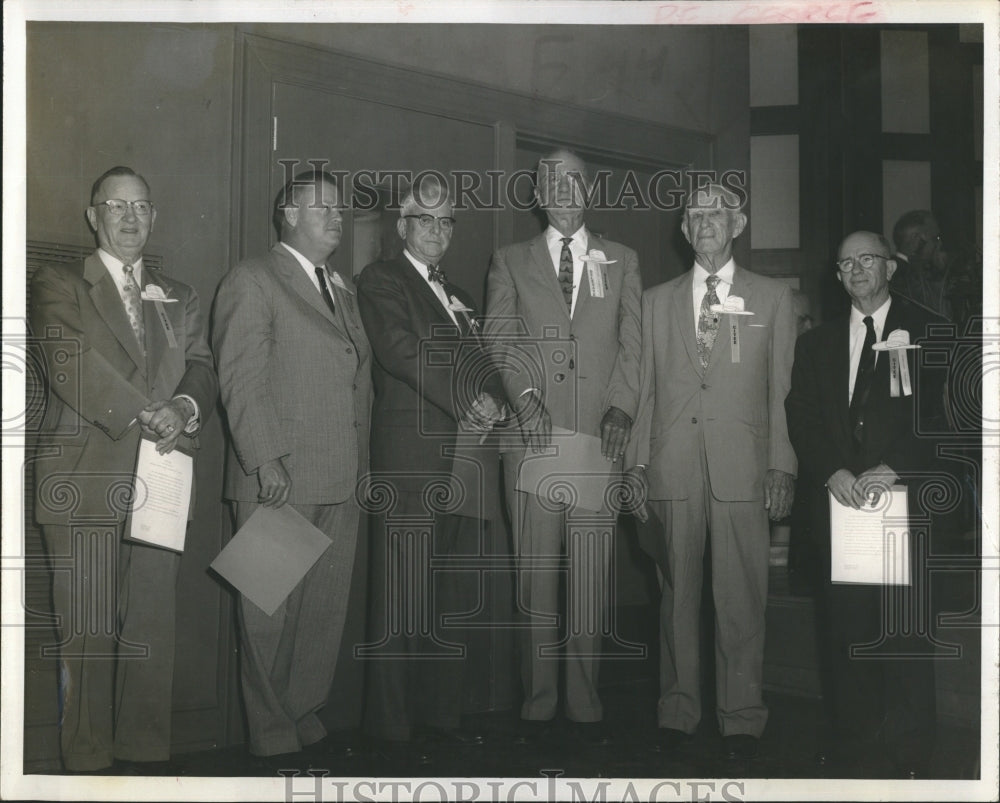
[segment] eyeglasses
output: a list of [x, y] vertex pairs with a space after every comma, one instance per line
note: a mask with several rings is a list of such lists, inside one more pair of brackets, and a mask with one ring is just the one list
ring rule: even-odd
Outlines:
[[147, 200], [128, 201], [117, 199], [110, 199], [94, 205], [97, 206], [104, 205], [111, 216], [117, 218], [123, 217], [130, 207], [136, 216], [144, 217], [150, 215], [154, 206], [152, 202]]
[[847, 273], [851, 272], [856, 264], [860, 265], [863, 269], [869, 269], [874, 266], [876, 259], [888, 260], [890, 258], [879, 254], [864, 253], [866, 254], [861, 254], [856, 257], [849, 257], [835, 262], [840, 272]]
[[416, 219], [421, 229], [430, 229], [437, 221], [443, 231], [451, 231], [455, 223], [455, 219], [451, 217], [436, 217], [429, 214], [421, 214], [419, 215], [411, 214], [402, 216], [407, 219]]

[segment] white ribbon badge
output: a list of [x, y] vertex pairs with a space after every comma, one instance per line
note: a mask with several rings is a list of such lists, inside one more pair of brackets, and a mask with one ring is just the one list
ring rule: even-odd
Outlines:
[[608, 284], [605, 265], [614, 264], [618, 260], [608, 260], [603, 251], [596, 249], [591, 249], [581, 258], [587, 271], [589, 287], [591, 296], [595, 298], [605, 298], [608, 290]]
[[169, 298], [161, 286], [152, 283], [147, 285], [141, 293], [142, 300], [153, 302], [158, 320], [163, 328], [169, 348], [174, 349], [178, 346], [173, 327], [165, 310], [164, 304], [178, 302], [177, 298]]
[[890, 397], [900, 397], [900, 387], [904, 396], [912, 396], [912, 388], [908, 365], [904, 352], [908, 350], [919, 349], [920, 345], [911, 345], [909, 331], [900, 329], [896, 329], [889, 334], [885, 341], [881, 341], [871, 345], [874, 351], [888, 351], [890, 363]]
[[710, 310], [714, 313], [728, 315], [729, 327], [729, 337], [731, 348], [731, 363], [737, 363], [741, 362], [740, 334], [738, 320], [739, 316], [751, 316], [756, 313], [745, 310], [745, 302], [743, 298], [735, 295], [728, 295], [724, 303], [710, 306]]

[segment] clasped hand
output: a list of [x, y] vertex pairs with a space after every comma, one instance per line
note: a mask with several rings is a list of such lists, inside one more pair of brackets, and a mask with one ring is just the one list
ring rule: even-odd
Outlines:
[[843, 505], [859, 510], [867, 504], [876, 505], [884, 492], [888, 492], [891, 487], [898, 479], [898, 475], [885, 464], [880, 464], [856, 476], [847, 469], [839, 469], [827, 480], [827, 486], [835, 498]]
[[461, 428], [485, 433], [489, 432], [497, 423], [508, 417], [509, 411], [505, 403], [499, 402], [490, 394], [484, 391], [474, 400], [460, 422]]
[[143, 435], [157, 439], [156, 449], [159, 454], [166, 454], [172, 451], [188, 423], [191, 415], [190, 404], [184, 399], [178, 399], [156, 401], [149, 404], [139, 413], [137, 420]]

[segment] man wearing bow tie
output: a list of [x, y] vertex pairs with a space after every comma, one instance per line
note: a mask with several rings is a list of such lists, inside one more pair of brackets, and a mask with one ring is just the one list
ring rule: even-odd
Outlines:
[[169, 759], [177, 577], [181, 554], [122, 539], [140, 435], [156, 440], [158, 452], [196, 448], [201, 422], [214, 406], [218, 389], [196, 290], [144, 265], [142, 255], [157, 216], [146, 180], [126, 166], [108, 169], [93, 185], [87, 219], [97, 236], [98, 250], [81, 262], [41, 267], [32, 283], [30, 320], [45, 360], [49, 397], [38, 441], [35, 511], [46, 549], [54, 563], [72, 560], [76, 571], [53, 571], [53, 605], [60, 619], [62, 671], [60, 675], [62, 760], [68, 771], [96, 771], [112, 766], [113, 761], [152, 762]]
[[[459, 431], [487, 433], [505, 415], [503, 391], [482, 344], [471, 296], [447, 280], [441, 265], [456, 226], [447, 188], [431, 177], [413, 186], [402, 200], [397, 230], [406, 247], [397, 258], [368, 265], [359, 277], [357, 300], [374, 355], [375, 398], [372, 427], [372, 496], [389, 498], [389, 506], [373, 515], [371, 637], [377, 644], [370, 654], [365, 728], [370, 735], [398, 746], [416, 736], [452, 744], [476, 744], [482, 739], [460, 729], [466, 660], [461, 629], [444, 622], [446, 616], [474, 611], [479, 603], [477, 574], [433, 569], [461, 554], [478, 552], [481, 521], [437, 506], [452, 478], [454, 449]], [[461, 492], [475, 496], [478, 489], [466, 486]]]
[[[616, 511], [613, 501], [594, 514], [515, 489], [521, 462], [559, 440], [551, 437], [552, 426], [598, 438], [610, 471], [618, 468], [635, 414], [640, 342], [639, 302], [641, 283], [636, 252], [622, 245], [599, 237], [584, 226], [585, 194], [591, 187], [585, 162], [577, 155], [561, 148], [539, 161], [535, 196], [549, 223], [545, 231], [531, 240], [502, 248], [494, 255], [488, 278], [488, 334], [503, 370], [503, 381], [517, 417], [521, 435], [511, 435], [503, 449], [504, 481], [518, 567], [518, 606], [527, 619], [519, 649], [523, 695], [520, 741], [531, 741], [543, 734], [559, 709], [559, 664], [565, 663], [565, 713], [578, 737], [589, 745], [608, 742], [597, 685], [601, 647], [606, 630], [609, 543], [614, 540]], [[558, 599], [561, 569], [556, 565], [568, 558], [567, 601], [562, 607]], [[571, 623], [564, 644], [560, 645], [557, 624], [561, 607]], [[589, 271], [585, 256], [601, 261]]]
[[[914, 777], [926, 770], [934, 736], [935, 714], [934, 646], [922, 624], [933, 620], [928, 576], [919, 558], [927, 553], [928, 540], [928, 514], [922, 511], [921, 487], [924, 482], [942, 483], [945, 466], [936, 455], [937, 436], [945, 432], [941, 372], [921, 366], [914, 349], [897, 353], [908, 365], [912, 393], [907, 394], [905, 384], [893, 394], [890, 375], [890, 352], [871, 348], [895, 332], [906, 332], [911, 343], [926, 342], [932, 325], [946, 320], [901, 295], [890, 293], [890, 282], [897, 267], [889, 242], [877, 233], [859, 231], [848, 235], [840, 245], [837, 262], [838, 276], [851, 300], [850, 313], [806, 332], [796, 344], [791, 389], [786, 401], [789, 431], [802, 469], [802, 489], [809, 499], [810, 531], [818, 540], [816, 554], [825, 556], [824, 579], [818, 601], [828, 706], [832, 721], [830, 738], [820, 745], [820, 759], [850, 772], [884, 751], [901, 777]], [[830, 493], [841, 504], [857, 509], [878, 499], [888, 486], [907, 485], [910, 517], [911, 586], [885, 586], [830, 582]], [[943, 487], [960, 487], [953, 479]]]
[[644, 292], [640, 408], [629, 453], [630, 476], [645, 493], [663, 528], [661, 560], [659, 749], [673, 751], [694, 734], [701, 718], [699, 648], [703, 556], [708, 548], [711, 556], [711, 586], [715, 605], [716, 713], [727, 759], [752, 759], [768, 716], [762, 697], [765, 612], [768, 579], [769, 523], [789, 515], [793, 497], [796, 460], [787, 434], [784, 401], [788, 391], [796, 327], [791, 288], [778, 281], [751, 273], [734, 264], [732, 242], [747, 226], [738, 196], [714, 184], [689, 194], [681, 229], [695, 251], [695, 264], [690, 272]]
[[[354, 571], [361, 515], [354, 495], [357, 482], [367, 471], [371, 391], [369, 346], [360, 319], [351, 278], [326, 266], [342, 237], [341, 193], [335, 176], [315, 169], [293, 177], [275, 199], [273, 221], [281, 239], [267, 255], [241, 261], [223, 278], [216, 297], [213, 345], [231, 438], [226, 470], [225, 496], [233, 502], [236, 527], [240, 528], [261, 505], [279, 508], [287, 503], [330, 538], [330, 545], [287, 599], [269, 617], [245, 597], [240, 597], [241, 677], [253, 755], [274, 756], [297, 752], [327, 736], [327, 724], [347, 733], [361, 723], [357, 705], [317, 715], [326, 702], [336, 670], [351, 661], [353, 648], [364, 636], [363, 623], [346, 620], [353, 587], [365, 580]], [[361, 676], [347, 672], [348, 700], [361, 697]]]

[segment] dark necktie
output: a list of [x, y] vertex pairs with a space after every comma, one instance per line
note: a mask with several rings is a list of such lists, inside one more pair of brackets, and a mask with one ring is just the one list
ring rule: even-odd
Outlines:
[[564, 237], [560, 239], [563, 244], [560, 255], [559, 271], [558, 278], [567, 307], [568, 312], [572, 311], [573, 289], [573, 257], [570, 248], [572, 237]]
[[430, 264], [427, 266], [428, 274], [428, 280], [432, 282], [437, 282], [443, 287], [447, 282], [447, 278], [445, 272], [437, 265]]
[[704, 371], [707, 367], [719, 329], [719, 314], [711, 311], [710, 306], [719, 305], [720, 301], [716, 292], [716, 288], [720, 280], [716, 274], [711, 274], [706, 277], [706, 290], [701, 303], [697, 333], [697, 343], [700, 362]]
[[874, 374], [876, 355], [872, 348], [876, 341], [876, 336], [872, 316], [865, 316], [864, 321], [866, 328], [866, 334], [857, 371], [854, 389], [849, 409], [853, 437], [858, 444], [862, 444], [864, 423], [864, 410], [871, 388]]
[[322, 296], [332, 314], [335, 314], [335, 304], [327, 283], [325, 268], [322, 266], [316, 266], [315, 270]]
[[141, 294], [134, 278], [134, 267], [130, 264], [125, 264], [123, 268], [125, 279], [121, 293], [126, 312], [131, 326], [142, 351], [145, 353], [144, 325], [141, 301]]

